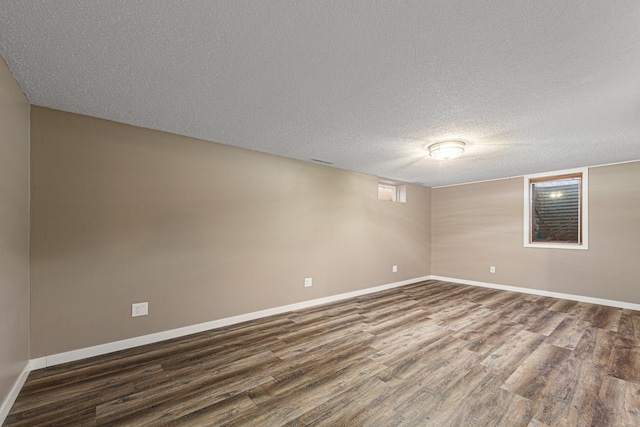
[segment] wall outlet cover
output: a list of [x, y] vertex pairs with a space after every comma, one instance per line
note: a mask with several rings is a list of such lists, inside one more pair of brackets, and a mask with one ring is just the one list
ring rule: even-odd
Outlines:
[[148, 302], [143, 302], [141, 303], [133, 303], [132, 306], [132, 317], [144, 316], [148, 315]]

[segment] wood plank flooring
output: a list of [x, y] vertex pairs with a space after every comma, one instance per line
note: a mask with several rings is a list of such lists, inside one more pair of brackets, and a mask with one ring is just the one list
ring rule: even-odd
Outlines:
[[158, 343], [32, 372], [5, 422], [4, 426], [148, 426], [291, 426], [316, 425], [343, 426], [640, 426], [640, 312], [556, 299], [433, 281], [426, 282]]

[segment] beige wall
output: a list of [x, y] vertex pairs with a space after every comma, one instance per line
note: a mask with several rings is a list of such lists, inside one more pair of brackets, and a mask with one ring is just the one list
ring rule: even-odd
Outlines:
[[[523, 178], [519, 178], [432, 189], [432, 274], [442, 276], [544, 290], [635, 303], [640, 302], [640, 162], [593, 168], [589, 172], [589, 251], [574, 250], [523, 248]], [[496, 266], [496, 274], [489, 274], [490, 265]]]
[[2, 58], [0, 58], [0, 404], [4, 401], [9, 392], [29, 358], [29, 163], [29, 104]]
[[[430, 274], [630, 302], [640, 303], [637, 279], [640, 275], [640, 227], [640, 162], [590, 169], [590, 251], [523, 248], [523, 178], [519, 178], [434, 189], [408, 185], [408, 204], [376, 201], [376, 178], [364, 175], [39, 107], [31, 107], [32, 185], [31, 357], [38, 357], [411, 278]], [[150, 301], [150, 316], [131, 319], [131, 302]], [[303, 278], [313, 276], [314, 287], [303, 288]], [[391, 264], [399, 264], [400, 272], [391, 274]], [[489, 274], [489, 265], [497, 266], [497, 274]]]
[[[377, 178], [169, 134], [33, 106], [32, 111], [32, 357], [38, 357], [307, 300], [352, 291], [430, 274], [430, 188], [408, 185], [407, 204], [377, 201]], [[149, 301], [149, 317], [130, 318], [131, 302]], [[304, 277], [313, 277], [312, 288], [303, 288]], [[391, 273], [392, 264], [399, 265], [399, 273]]]

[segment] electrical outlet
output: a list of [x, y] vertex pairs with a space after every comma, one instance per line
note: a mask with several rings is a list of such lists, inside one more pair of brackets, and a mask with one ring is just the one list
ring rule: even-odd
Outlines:
[[312, 285], [312, 279], [310, 276], [309, 278], [305, 278], [304, 281], [304, 287], [311, 287]]
[[494, 266], [490, 266], [490, 273], [496, 273], [496, 267]]
[[143, 302], [141, 303], [133, 303], [132, 306], [132, 317], [144, 316], [148, 315], [148, 302]]
[[392, 268], [392, 272], [394, 273], [398, 272], [398, 267], [397, 265], [393, 265]]

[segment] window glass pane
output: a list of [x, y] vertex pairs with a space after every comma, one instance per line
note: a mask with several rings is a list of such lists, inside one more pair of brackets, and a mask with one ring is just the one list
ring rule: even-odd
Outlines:
[[531, 181], [531, 216], [532, 220], [531, 229], [531, 242], [581, 243], [581, 205], [580, 200], [581, 176], [539, 181]]
[[396, 201], [397, 191], [397, 187], [392, 185], [378, 184], [378, 199], [388, 201]]

